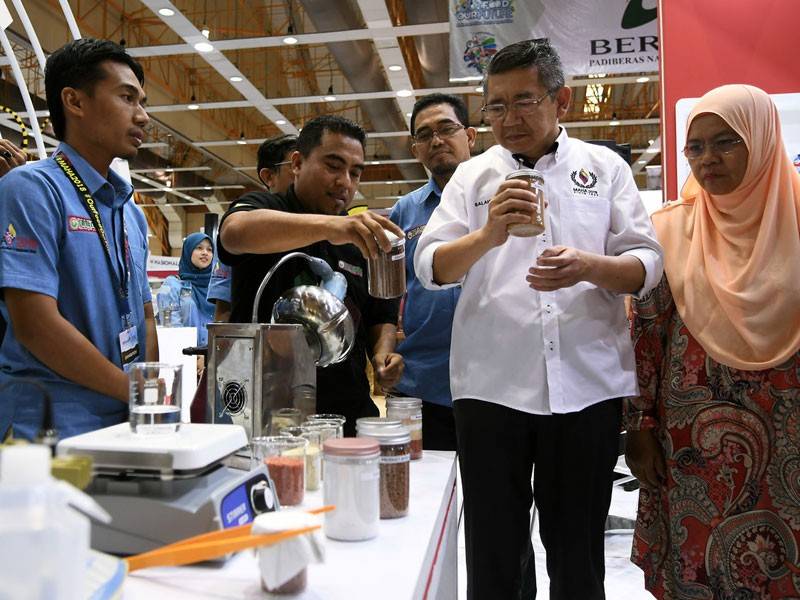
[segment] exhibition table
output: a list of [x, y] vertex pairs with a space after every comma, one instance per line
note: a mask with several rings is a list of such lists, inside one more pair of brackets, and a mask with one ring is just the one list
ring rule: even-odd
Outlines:
[[[411, 462], [409, 514], [403, 518], [380, 521], [379, 535], [371, 540], [356, 542], [340, 542], [324, 537], [326, 559], [324, 564], [313, 564], [308, 566], [308, 587], [304, 593], [293, 596], [276, 596], [262, 591], [258, 565], [253, 551], [240, 552], [222, 566], [194, 566], [144, 569], [129, 575], [123, 588], [125, 600], [164, 598], [172, 600], [283, 598], [289, 597], [310, 600], [402, 599], [455, 600], [457, 596], [457, 526], [458, 512], [455, 453], [451, 452], [425, 451], [423, 459]], [[301, 508], [315, 508], [323, 505], [322, 491], [307, 492]]]

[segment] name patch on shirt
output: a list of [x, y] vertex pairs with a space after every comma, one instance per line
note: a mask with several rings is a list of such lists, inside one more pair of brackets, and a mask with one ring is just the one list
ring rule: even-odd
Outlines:
[[597, 176], [593, 172], [581, 167], [580, 171], [572, 171], [570, 177], [574, 185], [573, 189], [573, 193], [586, 196], [597, 197], [598, 195], [598, 191], [593, 189], [597, 183]]
[[406, 237], [408, 241], [409, 241], [422, 234], [425, 228], [425, 224], [423, 224], [418, 226], [414, 227], [406, 232]]
[[491, 198], [488, 199], [476, 202], [474, 202], [474, 206], [477, 207], [483, 206], [488, 204], [491, 202]]
[[0, 250], [5, 250], [24, 253], [37, 253], [39, 244], [36, 239], [19, 236], [13, 224], [10, 223], [0, 239]]
[[359, 277], [363, 277], [363, 269], [358, 266], [352, 265], [342, 260], [338, 260], [338, 267], [343, 270], [348, 272], [355, 276]]
[[82, 216], [68, 216], [68, 230], [75, 232], [85, 232], [96, 233], [96, 229], [90, 218]]

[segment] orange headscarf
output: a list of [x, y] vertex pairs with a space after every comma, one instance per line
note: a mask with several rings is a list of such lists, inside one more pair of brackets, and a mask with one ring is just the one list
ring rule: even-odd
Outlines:
[[698, 114], [711, 113], [721, 116], [743, 139], [749, 153], [747, 169], [739, 187], [727, 195], [710, 195], [691, 174], [682, 190], [680, 200], [653, 214], [655, 230], [664, 249], [665, 269], [677, 310], [691, 333], [714, 360], [731, 367], [747, 370], [761, 370], [780, 365], [800, 349], [800, 176], [793, 166], [783, 145], [777, 109], [765, 91], [746, 85], [726, 85], [708, 92], [690, 114], [686, 131]]

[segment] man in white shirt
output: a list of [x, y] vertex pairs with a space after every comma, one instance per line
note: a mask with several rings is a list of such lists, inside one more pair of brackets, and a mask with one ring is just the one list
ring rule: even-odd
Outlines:
[[[540, 515], [540, 533], [546, 549], [551, 600], [604, 599], [604, 525], [610, 502], [613, 467], [616, 461], [622, 397], [637, 394], [634, 358], [623, 301], [624, 294], [644, 295], [656, 285], [662, 274], [662, 253], [627, 164], [611, 150], [569, 138], [558, 122], [566, 113], [571, 96], [558, 55], [547, 41], [525, 41], [505, 47], [492, 59], [484, 84], [484, 114], [500, 144], [458, 166], [418, 244], [415, 263], [418, 278], [431, 289], [463, 285], [454, 320], [450, 372], [464, 496], [469, 599], [535, 598], [534, 563], [528, 530], [529, 510], [534, 498]], [[508, 225], [531, 221], [535, 197], [524, 180], [505, 180], [505, 176], [521, 166], [534, 167], [544, 176], [546, 201], [545, 232], [535, 237], [509, 237]], [[533, 464], [537, 464], [533, 491], [530, 484]]]

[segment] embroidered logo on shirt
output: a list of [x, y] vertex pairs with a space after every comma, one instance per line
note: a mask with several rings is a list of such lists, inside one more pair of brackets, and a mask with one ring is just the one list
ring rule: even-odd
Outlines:
[[418, 226], [414, 227], [406, 232], [406, 237], [408, 241], [409, 241], [422, 234], [425, 228], [425, 224], [423, 224]]
[[578, 171], [572, 171], [570, 178], [576, 187], [573, 187], [573, 193], [591, 196], [597, 196], [598, 192], [592, 189], [597, 183], [598, 178], [594, 173], [583, 168]]
[[219, 261], [216, 261], [216, 263], [212, 273], [214, 277], [223, 278], [228, 278], [232, 275], [230, 269]]
[[10, 222], [0, 241], [0, 250], [6, 250], [25, 253], [37, 253], [39, 244], [38, 241], [32, 238], [27, 238], [19, 236], [13, 224]]
[[338, 263], [338, 267], [343, 270], [348, 272], [358, 277], [363, 277], [363, 268], [353, 265], [339, 259]]
[[68, 216], [68, 230], [71, 231], [96, 233], [96, 229], [90, 218], [81, 216]]

